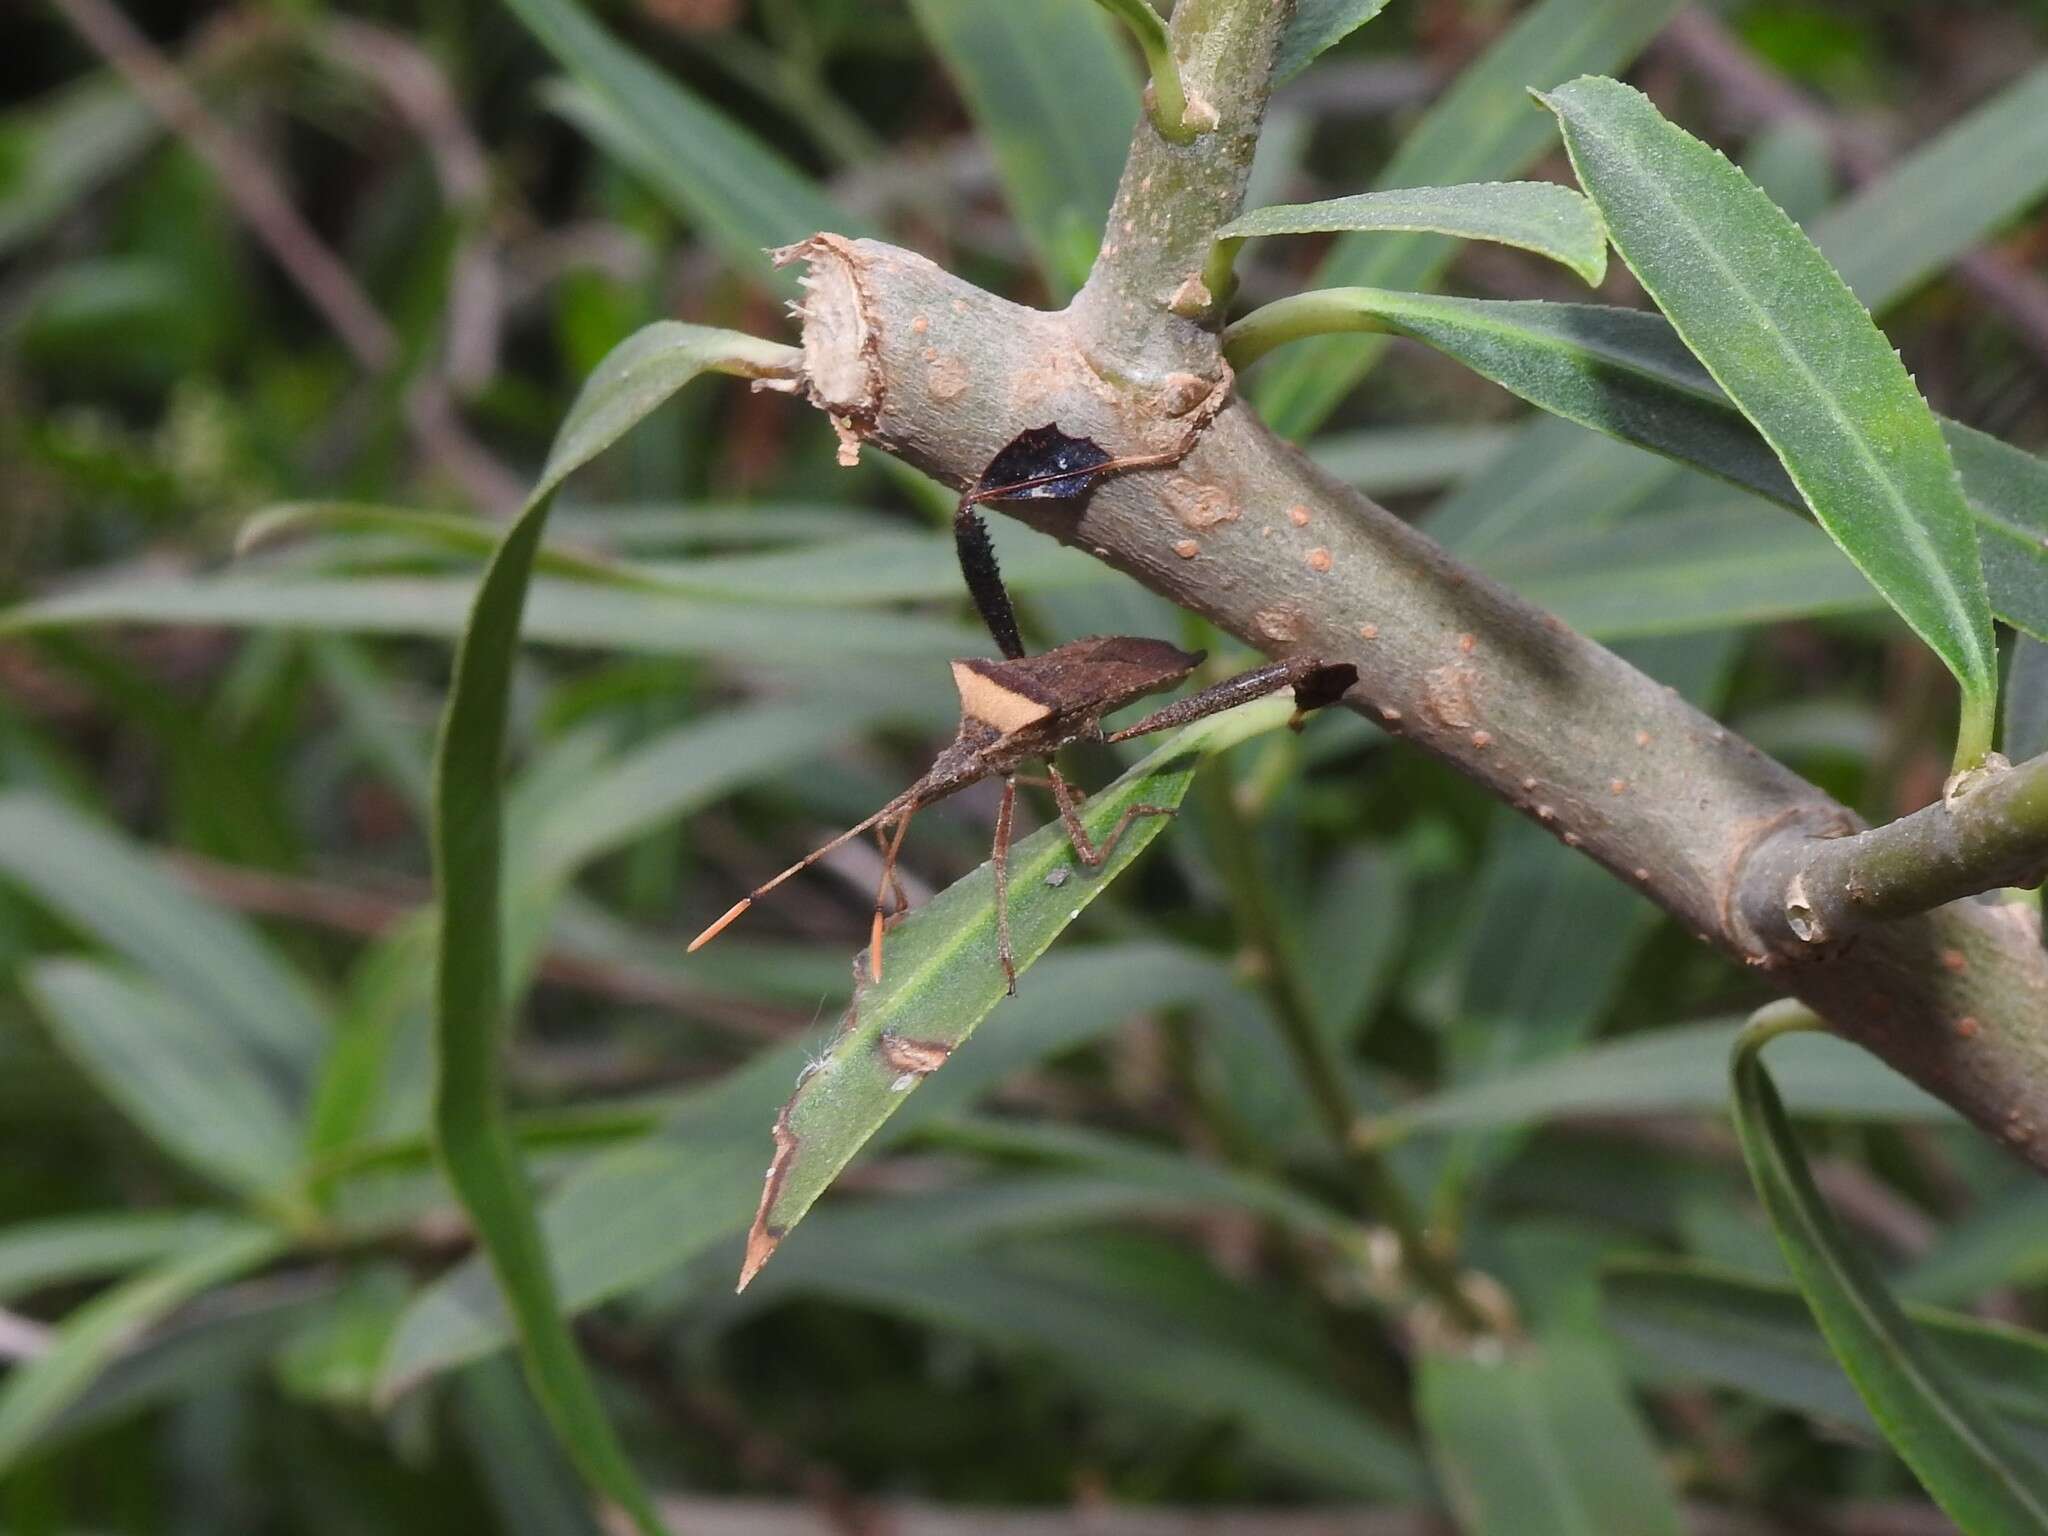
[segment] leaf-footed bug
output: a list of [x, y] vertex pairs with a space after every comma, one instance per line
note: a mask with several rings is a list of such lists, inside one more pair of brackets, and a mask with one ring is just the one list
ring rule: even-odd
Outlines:
[[869, 972], [880, 980], [887, 902], [893, 887], [899, 914], [905, 902], [894, 869], [912, 814], [992, 775], [1003, 780], [992, 851], [999, 959], [1012, 995], [1016, 977], [1008, 925], [1007, 877], [1018, 770], [1027, 760], [1043, 759], [1061, 821], [1077, 857], [1090, 868], [1101, 866], [1132, 821], [1142, 816], [1175, 814], [1170, 808], [1142, 804], [1129, 807], [1099, 844], [1090, 837], [1077, 814], [1078, 797], [1051, 761], [1062, 746], [1085, 741], [1116, 742], [1185, 725], [1288, 687], [1295, 689], [1297, 728], [1306, 712], [1334, 702], [1358, 680], [1356, 667], [1301, 656], [1252, 668], [1161, 708], [1120, 730], [1104, 733], [1103, 715], [1184, 681], [1205, 657], [1155, 639], [1113, 636], [1081, 638], [1032, 657], [955, 660], [951, 666], [963, 709], [958, 735], [919, 780], [875, 812], [749, 893], [690, 943], [693, 952], [719, 934], [761, 897], [853, 838], [873, 828], [884, 857], [872, 928]]

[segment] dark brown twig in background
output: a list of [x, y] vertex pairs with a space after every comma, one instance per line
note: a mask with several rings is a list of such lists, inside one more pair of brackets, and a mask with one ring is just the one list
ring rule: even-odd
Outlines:
[[[268, 165], [242, 144], [208, 108], [178, 71], [110, 0], [50, 0], [56, 10], [88, 46], [122, 77], [144, 102], [214, 173], [238, 214], [366, 372], [380, 376], [392, 372], [401, 360], [397, 335], [348, 270], [292, 205]], [[406, 419], [419, 445], [477, 501], [495, 510], [516, 506], [522, 498], [518, 482], [462, 429], [437, 378], [419, 381], [408, 394]]]
[[[424, 888], [409, 897], [231, 865], [180, 852], [166, 856], [166, 867], [189, 887], [213, 902], [250, 915], [285, 919], [365, 938], [381, 937], [422, 910], [430, 896]], [[720, 1025], [744, 1036], [781, 1041], [803, 1020], [708, 993], [647, 968], [556, 947], [541, 957], [538, 974], [543, 981], [632, 1005], [651, 1006]]]

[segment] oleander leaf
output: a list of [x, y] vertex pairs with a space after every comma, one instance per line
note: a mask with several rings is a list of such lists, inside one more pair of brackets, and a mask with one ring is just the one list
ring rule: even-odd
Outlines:
[[[1281, 299], [1234, 323], [1225, 334], [1230, 355], [1238, 367], [1298, 337], [1349, 330], [1394, 332], [1422, 341], [1547, 412], [1707, 472], [1787, 507], [1805, 510], [1805, 502], [1776, 455], [1660, 315], [1605, 306], [1467, 299], [1363, 289], [1331, 289]], [[1948, 418], [1937, 422], [1961, 478], [1962, 495], [1975, 529], [1992, 606], [1998, 618], [2048, 640], [2048, 462]]]
[[1292, 78], [1321, 54], [1379, 15], [1388, 0], [1297, 0], [1294, 12], [1281, 39], [1273, 66], [1273, 80], [1276, 85]]
[[1684, 1527], [1648, 1433], [1612, 1366], [1599, 1348], [1589, 1341], [1557, 1337], [1514, 1349], [1498, 1358], [1441, 1354], [1426, 1356], [1420, 1366], [1417, 1407], [1461, 1530], [1468, 1536], [1606, 1536], [1625, 1530], [1636, 1536], [1678, 1536]]
[[[1514, 178], [1523, 174], [1553, 147], [1540, 114], [1529, 111], [1526, 91], [1584, 73], [1620, 70], [1629, 64], [1679, 8], [1683, 0], [1538, 0], [1469, 65], [1405, 137], [1376, 180], [1380, 190]], [[1311, 434], [1376, 362], [1383, 348], [1334, 339], [1317, 340], [1269, 366], [1254, 383], [1253, 396], [1275, 430], [1298, 440]], [[1458, 252], [1457, 243], [1443, 236], [1352, 234], [1339, 237], [1312, 277], [1312, 286], [1364, 285], [1409, 290], [1432, 288]]]
[[1968, 1533], [2048, 1531], [2048, 1467], [2019, 1449], [1960, 1374], [1900, 1308], [1870, 1260], [1840, 1232], [1820, 1193], [1760, 1054], [1774, 1034], [1801, 1027], [1795, 1014], [1790, 1024], [1765, 1016], [1745, 1030], [1735, 1046], [1731, 1069], [1737, 1129], [1753, 1180], [1793, 1276], [1830, 1348], [1884, 1434], [1940, 1506]]
[[1989, 602], [1978, 548], [1953, 459], [1933, 416], [1888, 340], [1810, 239], [1723, 155], [1670, 122], [1639, 91], [1612, 80], [1587, 75], [1540, 98], [1557, 114], [1580, 184], [1599, 209], [1616, 248], [1690, 349], [1773, 448], [1819, 522], [1957, 677], [1965, 698], [1957, 764], [1975, 764], [1992, 745], [1998, 678]]
[[537, 484], [483, 575], [458, 650], [435, 766], [433, 852], [439, 903], [434, 1048], [437, 1070], [432, 1123], [441, 1160], [513, 1309], [529, 1380], [571, 1457], [591, 1483], [621, 1505], [646, 1536], [658, 1536], [662, 1524], [619, 1444], [562, 1313], [503, 1096], [500, 1065], [507, 1030], [503, 774], [512, 673], [526, 597], [554, 493], [571, 473], [596, 456], [690, 380], [710, 370], [757, 377], [794, 369], [793, 350], [734, 333], [662, 321], [623, 341], [593, 372], [564, 421]]
[[1216, 240], [1234, 245], [1255, 237], [1342, 232], [1428, 233], [1503, 244], [1536, 253], [1569, 268], [1592, 287], [1603, 280], [1607, 263], [1607, 236], [1590, 202], [1567, 188], [1541, 181], [1484, 183], [1385, 190], [1308, 204], [1266, 206], [1243, 215], [1217, 230]]

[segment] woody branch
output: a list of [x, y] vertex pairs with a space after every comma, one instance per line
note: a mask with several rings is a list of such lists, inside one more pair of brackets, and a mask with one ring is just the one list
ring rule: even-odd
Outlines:
[[[1181, 145], [1139, 122], [1096, 267], [1072, 307], [1058, 314], [1029, 310], [979, 290], [917, 255], [885, 244], [820, 236], [796, 251], [810, 264], [804, 335], [809, 394], [850, 440], [866, 440], [962, 487], [1018, 432], [1052, 421], [1120, 456], [1166, 450], [1208, 417], [1193, 446], [1173, 467], [1112, 479], [1077, 514], [1071, 504], [1014, 503], [1003, 510], [1092, 554], [1262, 650], [1358, 665], [1350, 706], [1473, 780], [1656, 901], [1702, 940], [1745, 962], [2039, 1167], [2048, 1170], [2048, 967], [2037, 916], [2019, 907], [1944, 900], [2006, 880], [2040, 859], [2015, 854], [2015, 841], [2048, 855], [2039, 832], [1980, 836], [1970, 829], [2013, 817], [1985, 791], [1869, 834], [1845, 808], [1614, 655], [1451, 556], [1361, 494], [1322, 473], [1232, 394], [1218, 411], [1212, 395], [1229, 380], [1217, 339], [1219, 307], [1201, 280], [1211, 231], [1238, 211], [1287, 6], [1263, 0], [1180, 0], [1172, 35], [1192, 118], [1210, 125]], [[1842, 895], [1869, 857], [1889, 868], [1887, 902], [1831, 927], [1807, 924], [1800, 903]], [[2030, 785], [2044, 777], [2034, 764], [2013, 774]]]

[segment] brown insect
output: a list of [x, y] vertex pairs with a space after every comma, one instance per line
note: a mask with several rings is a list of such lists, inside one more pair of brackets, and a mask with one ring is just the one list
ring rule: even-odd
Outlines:
[[[871, 975], [880, 980], [887, 902], [893, 892], [897, 914], [908, 904], [894, 870], [912, 814], [994, 774], [1004, 781], [993, 842], [999, 960], [1013, 995], [1016, 978], [1007, 914], [1007, 861], [1012, 835], [1016, 786], [1020, 782], [1050, 787], [1073, 851], [1088, 868], [1100, 867], [1134, 819], [1175, 813], [1171, 808], [1142, 804], [1129, 807], [1099, 844], [1092, 840], [1077, 815], [1080, 797], [1051, 762], [1059, 748], [1082, 741], [1116, 742], [1188, 724], [1290, 686], [1296, 694], [1296, 729], [1306, 712], [1334, 702], [1358, 680], [1356, 667], [1301, 656], [1252, 668], [1148, 714], [1131, 726], [1105, 734], [1101, 719], [1118, 708], [1183, 682], [1205, 658], [1159, 640], [1116, 636], [1082, 638], [1036, 656], [998, 660], [962, 659], [951, 664], [963, 711], [958, 735], [920, 779], [877, 811], [752, 891], [691, 941], [692, 952], [713, 939], [765, 894], [860, 834], [873, 828], [884, 857], [869, 949]], [[1043, 779], [1019, 775], [1021, 765], [1043, 759], [1047, 772]]]

